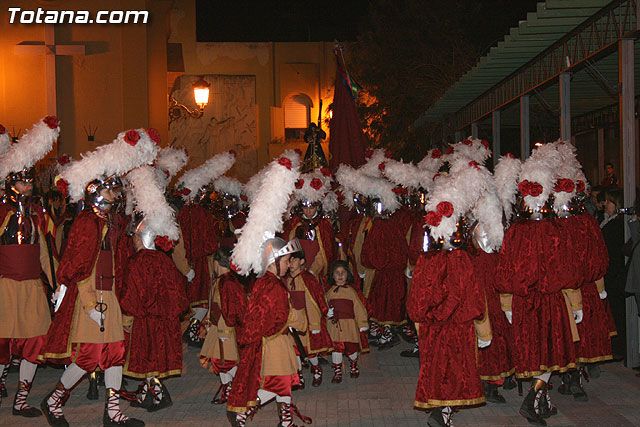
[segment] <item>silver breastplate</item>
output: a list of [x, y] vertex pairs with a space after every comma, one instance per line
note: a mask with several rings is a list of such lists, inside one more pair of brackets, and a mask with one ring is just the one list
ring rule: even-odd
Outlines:
[[0, 244], [4, 245], [23, 244], [33, 244], [37, 243], [37, 232], [35, 232], [35, 225], [30, 215], [26, 215], [18, 211], [11, 216], [4, 230], [3, 229], [2, 239], [0, 239]]

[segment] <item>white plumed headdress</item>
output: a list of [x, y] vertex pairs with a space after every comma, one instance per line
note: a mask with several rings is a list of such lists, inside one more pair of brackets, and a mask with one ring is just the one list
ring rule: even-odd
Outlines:
[[518, 190], [523, 197], [527, 209], [535, 210], [545, 205], [555, 185], [555, 173], [560, 168], [562, 160], [558, 154], [554, 143], [542, 145], [533, 151], [531, 156], [524, 163], [519, 178]]
[[11, 146], [11, 139], [8, 133], [4, 127], [0, 123], [0, 156], [4, 155], [9, 149]]
[[516, 196], [518, 188], [518, 178], [522, 168], [522, 161], [508, 154], [499, 159], [494, 171], [494, 181], [500, 202], [507, 221], [511, 220], [514, 212], [514, 208], [516, 201]]
[[203, 165], [185, 172], [181, 179], [177, 187], [185, 199], [192, 200], [200, 189], [213, 181], [220, 176], [227, 172], [232, 167], [235, 162], [235, 153], [231, 151], [218, 154], [207, 160]]
[[5, 153], [0, 159], [0, 178], [3, 179], [12, 173], [18, 172], [24, 169], [29, 169], [48, 154], [53, 147], [53, 143], [57, 140], [59, 133], [59, 122], [55, 116], [46, 116], [34, 125], [26, 134], [21, 137], [19, 142], [10, 146]]
[[157, 181], [165, 190], [171, 179], [186, 165], [188, 158], [186, 151], [183, 149], [179, 149], [172, 147], [165, 147], [160, 150], [154, 163], [156, 169]]

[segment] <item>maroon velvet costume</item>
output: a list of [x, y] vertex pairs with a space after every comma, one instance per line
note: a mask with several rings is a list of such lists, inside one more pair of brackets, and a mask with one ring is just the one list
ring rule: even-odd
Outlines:
[[571, 262], [570, 254], [575, 250], [573, 240], [568, 237], [555, 219], [543, 219], [538, 221], [526, 220], [515, 222], [505, 233], [502, 249], [500, 253], [496, 287], [500, 293], [513, 294], [512, 307], [512, 357], [517, 377], [524, 378], [552, 371], [565, 371], [576, 366], [576, 355], [566, 302], [561, 291], [565, 289], [575, 289], [582, 284], [582, 275], [579, 270], [581, 266]]
[[244, 324], [237, 331], [240, 356], [240, 361], [228, 402], [228, 410], [234, 412], [246, 412], [249, 408], [257, 405], [257, 393], [260, 387], [262, 356], [263, 338], [277, 334], [284, 328], [287, 323], [290, 312], [289, 295], [285, 285], [280, 278], [270, 272], [266, 272], [263, 276], [257, 279], [254, 285], [244, 320]]
[[607, 249], [599, 225], [593, 216], [587, 213], [581, 213], [559, 221], [564, 225], [566, 231], [574, 240], [576, 246], [574, 262], [579, 264], [584, 277], [581, 289], [582, 293], [583, 317], [582, 322], [577, 325], [580, 339], [576, 344], [576, 355], [579, 362], [589, 363], [613, 359], [612, 353], [610, 335], [615, 333], [615, 328], [610, 331], [610, 324], [614, 325], [608, 301], [600, 299], [595, 282], [603, 278], [607, 270], [609, 261]]
[[[312, 334], [310, 325], [308, 330], [309, 338], [309, 347], [311, 348], [306, 349], [309, 355], [316, 355], [317, 353], [327, 351], [333, 348], [333, 344], [329, 335], [326, 324], [327, 318], [328, 308], [322, 286], [316, 278], [312, 274], [305, 270], [298, 274], [303, 280], [306, 287], [322, 315], [322, 320], [320, 323], [320, 332], [316, 334]], [[293, 299], [293, 292], [291, 292], [292, 305], [294, 304]], [[305, 292], [301, 288], [297, 291]], [[309, 322], [308, 312], [307, 314], [307, 322]]]
[[216, 232], [220, 247], [225, 246], [231, 248], [233, 248], [237, 242], [235, 231], [243, 227], [246, 222], [246, 217], [243, 212], [239, 212], [229, 219], [224, 214], [222, 219], [216, 221]]
[[472, 249], [470, 253], [475, 273], [475, 279], [480, 282], [483, 294], [486, 299], [492, 336], [491, 344], [487, 347], [478, 350], [478, 370], [481, 380], [499, 380], [513, 374], [514, 370], [510, 355], [511, 329], [507, 319], [501, 307], [500, 296], [494, 287], [496, 276], [498, 257], [498, 253], [487, 253], [480, 249]]
[[412, 285], [407, 303], [407, 310], [410, 317], [418, 326], [418, 341], [420, 349], [420, 371], [414, 404], [416, 408], [424, 409], [434, 407], [475, 405], [486, 401], [476, 364], [477, 343], [474, 320], [482, 318], [485, 308], [480, 281], [474, 278], [474, 270], [469, 254], [463, 250], [427, 252], [420, 257], [414, 272]]
[[[72, 346], [70, 333], [78, 292], [77, 283], [86, 279], [91, 275], [99, 255], [103, 237], [101, 233], [106, 222], [90, 211], [86, 210], [78, 214], [70, 230], [69, 241], [56, 273], [58, 283], [67, 285], [67, 290], [62, 303], [55, 315], [46, 337], [42, 352], [39, 358], [49, 359], [60, 363], [69, 364], [72, 351]], [[117, 250], [113, 257], [118, 257]], [[118, 232], [118, 229], [111, 232]]]
[[210, 274], [207, 261], [207, 257], [213, 254], [218, 249], [218, 239], [216, 233], [215, 220], [212, 214], [203, 207], [197, 204], [187, 204], [180, 211], [177, 218], [181, 229], [185, 250], [187, 260], [195, 272], [195, 276], [191, 283], [187, 286], [187, 292], [190, 303], [192, 307], [196, 306], [207, 307], [210, 285]]
[[361, 255], [361, 264], [376, 271], [368, 293], [365, 291], [371, 316], [371, 320], [383, 325], [398, 325], [406, 323], [405, 314], [406, 285], [405, 276], [405, 271], [407, 267], [408, 253], [406, 215], [399, 212], [386, 219], [376, 218], [364, 242]]
[[134, 318], [130, 335], [126, 344], [126, 360], [124, 370], [125, 375], [140, 378], [155, 376], [160, 378], [180, 374], [182, 367], [182, 350], [181, 329], [179, 316], [187, 310], [189, 306], [186, 294], [186, 280], [165, 253], [154, 250], [140, 249], [130, 260], [119, 299], [123, 313]]
[[356, 241], [356, 237], [362, 221], [365, 220], [371, 220], [366, 217], [355, 212], [349, 217], [342, 229], [339, 238], [342, 244], [342, 247], [354, 278], [354, 284], [357, 289], [362, 289], [362, 281], [357, 270], [357, 264], [354, 253], [354, 246]]
[[[284, 228], [283, 235], [285, 240], [289, 241], [294, 238], [301, 240], [307, 240], [307, 233], [310, 228], [310, 223], [315, 225], [316, 238], [315, 240], [318, 244], [319, 248], [317, 253], [323, 253], [324, 269], [325, 271], [321, 272], [322, 280], [326, 279], [325, 275], [328, 274], [328, 270], [335, 258], [335, 234], [332, 226], [325, 218], [315, 218], [312, 220], [308, 220], [295, 216], [286, 222], [283, 227]], [[306, 267], [311, 269], [315, 256], [311, 256], [305, 252], [305, 256], [307, 263]]]

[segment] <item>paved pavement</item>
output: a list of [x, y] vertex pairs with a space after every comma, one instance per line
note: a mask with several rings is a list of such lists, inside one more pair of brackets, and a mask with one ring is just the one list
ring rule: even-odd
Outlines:
[[[293, 398], [302, 413], [313, 418], [313, 426], [338, 426], [342, 427], [369, 426], [426, 426], [427, 415], [412, 408], [418, 369], [418, 360], [399, 357], [399, 352], [409, 346], [404, 343], [383, 353], [376, 350], [361, 359], [361, 377], [354, 380], [349, 377], [347, 369], [343, 384], [331, 384], [332, 371], [329, 365], [324, 365], [325, 376], [323, 384], [317, 388], [310, 387], [311, 373], [306, 369], [307, 389], [295, 392]], [[549, 426], [640, 426], [640, 378], [635, 377], [635, 371], [624, 368], [621, 363], [603, 364], [601, 377], [585, 386], [591, 400], [587, 403], [575, 402], [571, 396], [560, 395], [555, 389], [551, 391], [552, 398], [560, 413], [549, 420]], [[165, 381], [174, 401], [173, 407], [154, 413], [149, 413], [140, 408], [129, 408], [127, 403], [122, 404], [125, 414], [145, 420], [148, 426], [227, 426], [224, 407], [209, 403], [219, 384], [217, 377], [199, 366], [195, 349], [186, 349], [183, 376]], [[526, 421], [517, 413], [522, 399], [514, 390], [502, 392], [508, 402], [502, 405], [490, 404], [472, 409], [463, 409], [454, 416], [455, 426], [527, 426]], [[104, 388], [100, 388], [100, 401], [88, 401], [85, 396], [88, 382], [84, 379], [73, 392], [65, 408], [66, 417], [72, 426], [89, 426], [102, 425]], [[4, 400], [0, 409], [0, 426], [46, 426], [44, 417], [29, 420], [13, 416], [10, 408], [18, 377], [17, 372], [11, 372], [7, 381], [10, 397]], [[36, 407], [57, 381], [63, 371], [50, 367], [39, 370], [28, 402]], [[271, 403], [256, 414], [251, 426], [276, 426], [278, 422], [275, 403]], [[136, 389], [137, 383], [130, 379], [128, 389]]]

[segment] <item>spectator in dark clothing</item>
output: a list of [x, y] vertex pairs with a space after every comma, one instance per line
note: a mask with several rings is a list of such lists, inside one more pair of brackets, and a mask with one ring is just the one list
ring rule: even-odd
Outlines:
[[585, 208], [589, 214], [595, 217], [599, 224], [603, 219], [603, 209], [604, 199], [603, 188], [599, 186], [595, 186], [590, 189], [590, 191], [584, 203]]
[[605, 178], [601, 182], [601, 186], [605, 188], [609, 188], [613, 187], [615, 188], [619, 188], [619, 182], [618, 178], [614, 175], [614, 165], [610, 162], [605, 163]]
[[605, 242], [609, 255], [609, 267], [604, 278], [605, 286], [618, 334], [617, 336], [612, 338], [612, 347], [614, 358], [620, 360], [626, 358], [626, 324], [625, 287], [626, 283], [625, 260], [623, 252], [623, 247], [625, 242], [624, 233], [624, 215], [618, 214], [618, 209], [622, 208], [623, 198], [622, 191], [618, 189], [609, 189], [604, 192], [605, 196], [604, 209], [604, 219], [600, 224]]

